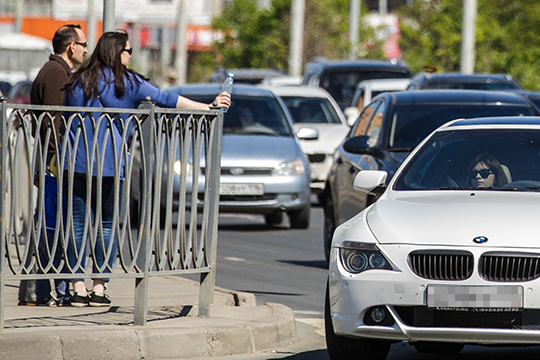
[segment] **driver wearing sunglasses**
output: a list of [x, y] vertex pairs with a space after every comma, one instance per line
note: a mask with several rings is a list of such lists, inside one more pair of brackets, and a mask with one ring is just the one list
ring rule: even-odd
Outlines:
[[508, 183], [508, 180], [500, 163], [494, 156], [483, 154], [474, 158], [470, 163], [468, 167], [468, 177], [470, 180], [473, 187], [483, 189], [495, 187], [500, 187]]

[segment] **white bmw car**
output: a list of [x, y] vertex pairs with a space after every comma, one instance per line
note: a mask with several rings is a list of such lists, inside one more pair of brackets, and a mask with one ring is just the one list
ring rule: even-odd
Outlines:
[[385, 359], [393, 342], [409, 341], [419, 352], [438, 353], [458, 353], [465, 344], [494, 345], [539, 345], [540, 339], [540, 117], [507, 117], [457, 120], [444, 125], [427, 137], [407, 158], [386, 186], [386, 171], [361, 171], [354, 180], [357, 190], [381, 195], [375, 203], [337, 228], [332, 241], [325, 312], [325, 325], [328, 351], [331, 359]]

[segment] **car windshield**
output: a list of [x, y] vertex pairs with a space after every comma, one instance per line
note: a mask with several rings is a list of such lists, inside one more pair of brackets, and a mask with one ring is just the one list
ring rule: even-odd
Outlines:
[[461, 118], [487, 117], [500, 116], [535, 116], [534, 112], [531, 107], [523, 106], [507, 106], [483, 104], [449, 104], [445, 105], [437, 104], [407, 104], [396, 106], [393, 114], [388, 145], [389, 150], [398, 151], [410, 151], [435, 129], [449, 121]]
[[407, 164], [396, 180], [393, 190], [462, 190], [531, 191], [540, 191], [540, 130], [524, 129], [478, 129], [480, 130], [443, 131], [435, 133], [422, 147]]
[[343, 109], [349, 104], [355, 90], [356, 85], [362, 81], [367, 80], [376, 79], [399, 78], [408, 78], [411, 76], [407, 73], [390, 71], [356, 70], [349, 70], [341, 72], [332, 72], [327, 74], [322, 82], [322, 87], [329, 92], [339, 105]]
[[293, 121], [296, 123], [329, 124], [341, 124], [339, 116], [329, 100], [325, 98], [313, 98], [297, 96], [281, 96], [281, 98], [287, 106], [293, 117]]
[[[224, 116], [223, 133], [247, 134], [254, 135], [289, 136], [293, 137], [293, 133], [282, 109], [275, 98], [236, 95], [231, 98], [231, 107]], [[211, 104], [215, 97], [207, 96], [199, 96], [183, 95], [193, 100]]]
[[427, 89], [454, 89], [477, 90], [497, 90], [520, 89], [515, 83], [491, 79], [489, 80], [483, 80], [480, 82], [450, 82], [442, 80], [443, 81], [428, 81], [424, 88]]

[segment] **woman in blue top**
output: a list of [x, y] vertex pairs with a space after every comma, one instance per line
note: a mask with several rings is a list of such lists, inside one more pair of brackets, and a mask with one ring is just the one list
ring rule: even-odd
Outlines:
[[[72, 187], [72, 209], [74, 240], [68, 240], [67, 252], [69, 265], [79, 273], [84, 266], [85, 252], [89, 230], [94, 226], [88, 223], [85, 231], [87, 201], [90, 201], [91, 215], [101, 217], [102, 228], [98, 229], [102, 240], [97, 239], [94, 250], [97, 266], [103, 267], [105, 257], [109, 259], [107, 266], [111, 267], [116, 254], [116, 242], [114, 238], [110, 244], [113, 221], [115, 160], [121, 156], [122, 125], [109, 126], [106, 120], [98, 121], [99, 114], [95, 114], [95, 125], [90, 117], [74, 118], [65, 133], [68, 138], [68, 149], [70, 150], [75, 172]], [[140, 103], [149, 98], [161, 107], [208, 110], [211, 105], [193, 101], [178, 95], [162, 91], [149, 83], [145, 77], [127, 67], [131, 57], [132, 49], [126, 32], [106, 32], [101, 36], [91, 57], [80, 66], [66, 86], [65, 106], [94, 107], [137, 108]], [[72, 306], [110, 306], [110, 301], [104, 292], [107, 279], [93, 279], [92, 294], [88, 294], [83, 279], [73, 279], [72, 283], [74, 292]], [[95, 161], [88, 165], [86, 159], [92, 159], [92, 154], [95, 159], [103, 159], [103, 165], [101, 169], [101, 199], [97, 199], [97, 180], [98, 172]], [[215, 98], [213, 106], [229, 108], [230, 104], [230, 94], [222, 93]], [[92, 171], [91, 190], [91, 198], [87, 200], [87, 170]], [[64, 199], [68, 198], [68, 182], [65, 176], [64, 187]], [[87, 142], [85, 145], [81, 131], [82, 127], [86, 133]], [[120, 167], [120, 180], [124, 179], [123, 166]], [[116, 141], [115, 151], [111, 137]], [[94, 126], [98, 128], [94, 134]], [[105, 140], [107, 144], [103, 150]], [[110, 271], [107, 267], [104, 272]]]

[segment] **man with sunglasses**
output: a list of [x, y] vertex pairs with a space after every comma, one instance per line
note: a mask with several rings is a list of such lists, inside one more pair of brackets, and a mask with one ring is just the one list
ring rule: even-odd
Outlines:
[[[68, 24], [60, 27], [55, 33], [52, 40], [54, 54], [50, 55], [49, 60], [39, 71], [33, 83], [30, 96], [31, 104], [38, 105], [63, 105], [65, 93], [62, 89], [70, 78], [74, 67], [81, 65], [87, 52], [87, 39], [80, 25]], [[19, 305], [46, 305], [51, 306], [66, 305], [70, 302], [69, 282], [64, 279], [54, 279], [56, 294], [56, 299], [51, 293], [50, 280], [46, 280], [23, 280], [20, 285], [19, 292]], [[61, 137], [60, 133], [61, 117], [54, 117], [53, 124], [54, 132], [50, 134], [50, 139], [47, 145], [47, 163], [49, 164], [55, 153], [56, 146], [60, 146]], [[56, 182], [54, 178], [46, 179], [46, 198], [52, 201], [55, 196]], [[45, 248], [45, 241], [43, 235], [38, 244], [41, 261], [46, 264], [48, 260]], [[44, 117], [40, 129], [41, 144], [43, 145], [46, 138], [47, 129], [49, 125], [49, 119]], [[50, 248], [54, 238], [54, 230], [55, 224], [51, 224], [47, 221], [47, 239]], [[58, 245], [54, 261], [56, 267], [60, 262], [62, 249]], [[55, 205], [49, 209], [46, 204], [46, 213], [52, 212], [56, 213]], [[55, 183], [50, 189], [47, 187], [48, 179]]]

